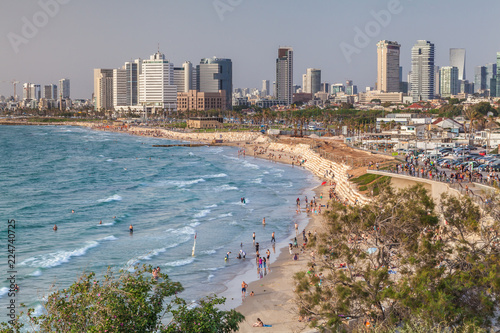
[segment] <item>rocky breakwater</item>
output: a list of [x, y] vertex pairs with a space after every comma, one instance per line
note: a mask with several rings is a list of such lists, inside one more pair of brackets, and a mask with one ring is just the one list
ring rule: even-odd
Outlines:
[[174, 131], [163, 129], [147, 128], [134, 126], [127, 129], [131, 134], [152, 136], [165, 138], [175, 140], [185, 140], [190, 141], [211, 143], [215, 140], [220, 140], [224, 143], [249, 142], [257, 139], [262, 134], [255, 132], [213, 132], [209, 133], [183, 132]]
[[344, 164], [339, 163], [323, 158], [311, 149], [309, 145], [305, 144], [301, 144], [291, 145], [279, 143], [270, 143], [268, 148], [272, 150], [285, 152], [296, 156], [300, 156], [304, 162], [302, 165], [319, 177], [326, 180], [336, 182], [336, 191], [344, 200], [347, 199], [350, 205], [357, 203], [362, 205], [367, 203], [371, 200], [358, 192], [349, 180], [349, 173], [350, 167]]

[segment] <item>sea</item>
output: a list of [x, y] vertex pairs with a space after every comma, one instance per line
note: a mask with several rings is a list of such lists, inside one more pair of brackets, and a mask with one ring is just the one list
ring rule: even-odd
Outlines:
[[[305, 214], [296, 214], [295, 199], [313, 195], [312, 189], [317, 183], [313, 175], [303, 169], [247, 156], [238, 155], [239, 147], [152, 147], [156, 144], [174, 144], [183, 142], [111, 132], [95, 131], [84, 127], [66, 126], [0, 126], [0, 216], [2, 220], [0, 244], [0, 320], [7, 321], [7, 306], [14, 298], [17, 308], [21, 302], [42, 314], [42, 304], [50, 292], [70, 286], [82, 273], [92, 271], [101, 277], [109, 267], [114, 271], [133, 270], [135, 266], [144, 264], [157, 266], [173, 280], [181, 282], [185, 289], [179, 296], [190, 302], [214, 293], [238, 297], [242, 291], [227, 289], [245, 276], [246, 282], [262, 278], [255, 271], [255, 249], [252, 243], [253, 231], [262, 249], [272, 248], [271, 263], [294, 236], [294, 223], [298, 223], [301, 229], [308, 223]], [[11, 275], [20, 288], [15, 298], [8, 296]], [[8, 220], [15, 220], [15, 236], [8, 236]], [[247, 259], [239, 260], [235, 258], [241, 248], [247, 253]], [[9, 268], [8, 255], [15, 254], [15, 264]], [[271, 232], [276, 232], [277, 244], [272, 247]], [[13, 240], [14, 249], [9, 247], [8, 237]], [[196, 234], [195, 256], [191, 255]], [[224, 260], [227, 252], [231, 252], [228, 262]], [[129, 232], [129, 225], [133, 225], [134, 233]], [[265, 216], [267, 225], [261, 224]]]

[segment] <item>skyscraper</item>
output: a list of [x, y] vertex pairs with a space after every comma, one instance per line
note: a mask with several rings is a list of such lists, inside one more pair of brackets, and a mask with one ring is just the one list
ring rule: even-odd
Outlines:
[[304, 93], [308, 93], [309, 89], [307, 79], [307, 74], [303, 74], [302, 77], [302, 92]]
[[94, 109], [98, 111], [105, 110], [109, 110], [113, 108], [113, 69], [94, 69]]
[[306, 91], [303, 92], [310, 93], [313, 95], [321, 90], [321, 69], [309, 68], [306, 71]]
[[177, 92], [189, 92], [189, 90], [196, 90], [196, 85], [193, 85], [193, 67], [191, 62], [187, 61], [183, 63], [182, 67], [174, 67], [174, 83], [177, 87]]
[[449, 97], [452, 95], [457, 95], [460, 91], [459, 70], [457, 67], [447, 66], [449, 67], [442, 67], [440, 70], [440, 93], [443, 98]]
[[486, 75], [487, 71], [486, 70], [486, 66], [476, 66], [478, 67], [475, 67], [474, 88], [475, 86], [474, 92], [478, 93], [482, 93], [483, 92], [487, 89], [486, 80]]
[[69, 99], [70, 97], [70, 80], [66, 78], [59, 80], [59, 90], [60, 94], [63, 99]]
[[262, 87], [261, 94], [264, 96], [266, 96], [270, 94], [270, 81], [268, 80], [262, 80]]
[[495, 96], [497, 97], [500, 96], [500, 52], [497, 52], [497, 63], [496, 68], [497, 66], [496, 84], [496, 92]]
[[53, 84], [49, 84], [51, 85], [45, 85], [44, 88], [44, 92], [43, 97], [48, 100], [56, 100], [58, 99], [57, 90], [57, 85]]
[[278, 50], [278, 57], [276, 60], [276, 82], [275, 91], [276, 99], [284, 102], [288, 105], [292, 104], [293, 96], [293, 49], [290, 47], [280, 47]]
[[164, 58], [166, 57], [159, 51], [150, 57], [150, 59], [142, 61], [142, 72], [139, 77], [139, 103], [150, 109], [153, 113], [157, 109], [166, 109], [170, 111], [177, 111], [177, 88], [174, 84], [173, 64]]
[[401, 45], [396, 42], [384, 40], [377, 43], [377, 54], [378, 58], [377, 65], [377, 85], [376, 89], [385, 92], [399, 92], [400, 88], [400, 49]]
[[434, 68], [434, 44], [428, 41], [420, 40], [412, 47], [412, 60], [411, 83], [411, 95], [414, 101], [426, 101], [434, 98], [435, 79]]
[[128, 103], [129, 99], [127, 92], [127, 80], [128, 82], [127, 70], [123, 68], [119, 69], [113, 69], [113, 105], [115, 109], [121, 106], [129, 106], [132, 105]]
[[141, 69], [142, 59], [137, 59], [132, 62], [126, 62], [122, 68], [113, 70], [113, 102], [115, 109], [120, 106], [133, 106], [138, 105], [139, 97], [139, 83], [138, 81]]
[[233, 89], [232, 80], [232, 63], [231, 59], [227, 59], [214, 57], [212, 58], [202, 58], [196, 69], [197, 79], [197, 90], [201, 92], [211, 92], [215, 93], [221, 91], [225, 91], [226, 101], [226, 110], [232, 110], [232, 93]]
[[457, 67], [459, 72], [459, 80], [466, 80], [465, 64], [466, 62], [466, 50], [463, 48], [450, 48], [450, 66], [455, 67]]

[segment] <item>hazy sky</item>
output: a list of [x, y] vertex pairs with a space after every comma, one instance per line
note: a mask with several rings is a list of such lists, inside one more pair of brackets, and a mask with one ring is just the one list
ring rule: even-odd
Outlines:
[[[298, 1], [294, 0], [100, 0], [1, 0], [0, 21], [1, 30], [0, 81], [16, 81], [43, 84], [57, 83], [60, 78], [66, 77], [71, 80], [71, 98], [90, 98], [93, 91], [93, 68], [120, 68], [125, 61], [137, 58], [147, 58], [156, 51], [159, 42], [160, 49], [176, 66], [187, 60], [197, 65], [201, 58], [215, 56], [233, 59], [233, 87], [260, 87], [263, 79], [275, 80], [275, 62], [278, 46], [292, 46], [294, 50], [294, 84], [302, 84], [302, 75], [308, 67], [321, 68], [323, 82], [336, 83], [351, 79], [362, 90], [367, 86], [373, 86], [376, 79], [376, 43], [383, 39], [398, 41], [401, 45], [401, 63], [404, 68], [404, 79], [409, 69], [411, 46], [419, 39], [431, 40], [436, 46], [436, 65], [449, 66], [449, 47], [467, 48], [467, 79], [473, 80], [474, 66], [495, 62], [496, 52], [500, 52], [500, 31], [498, 27], [499, 0], [468, 1], [464, 0], [319, 0]], [[10, 83], [0, 82], [0, 94], [11, 96], [14, 91]], [[356, 29], [369, 32], [368, 38], [356, 38]], [[378, 23], [374, 14], [382, 12], [390, 15], [381, 15]], [[345, 56], [342, 47], [350, 52], [350, 56]], [[18, 84], [17, 94], [22, 96], [22, 90]]]

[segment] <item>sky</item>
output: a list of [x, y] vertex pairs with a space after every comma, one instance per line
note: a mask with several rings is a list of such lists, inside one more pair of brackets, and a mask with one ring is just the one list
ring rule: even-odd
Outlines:
[[1, 0], [0, 19], [0, 94], [7, 96], [13, 95], [12, 80], [21, 81], [17, 88], [17, 95], [22, 96], [22, 83], [55, 84], [63, 77], [71, 80], [71, 98], [90, 99], [93, 91], [93, 68], [120, 68], [124, 62], [139, 58], [146, 59], [159, 48], [176, 67], [188, 60], [195, 65], [203, 58], [214, 56], [233, 59], [233, 88], [261, 88], [263, 79], [274, 81], [277, 50], [280, 46], [291, 46], [294, 50], [294, 84], [302, 85], [302, 75], [308, 67], [322, 69], [322, 82], [337, 83], [353, 80], [361, 92], [366, 86], [375, 86], [377, 57], [376, 45], [379, 40], [398, 41], [401, 45], [401, 62], [405, 80], [410, 67], [411, 46], [418, 40], [429, 40], [436, 45], [436, 65], [449, 66], [449, 48], [465, 48], [467, 53], [466, 74], [469, 80], [474, 80], [474, 67], [496, 61], [496, 53], [500, 51], [500, 36], [498, 25], [499, 0], [468, 1], [464, 0], [271, 0], [100, 0]]

